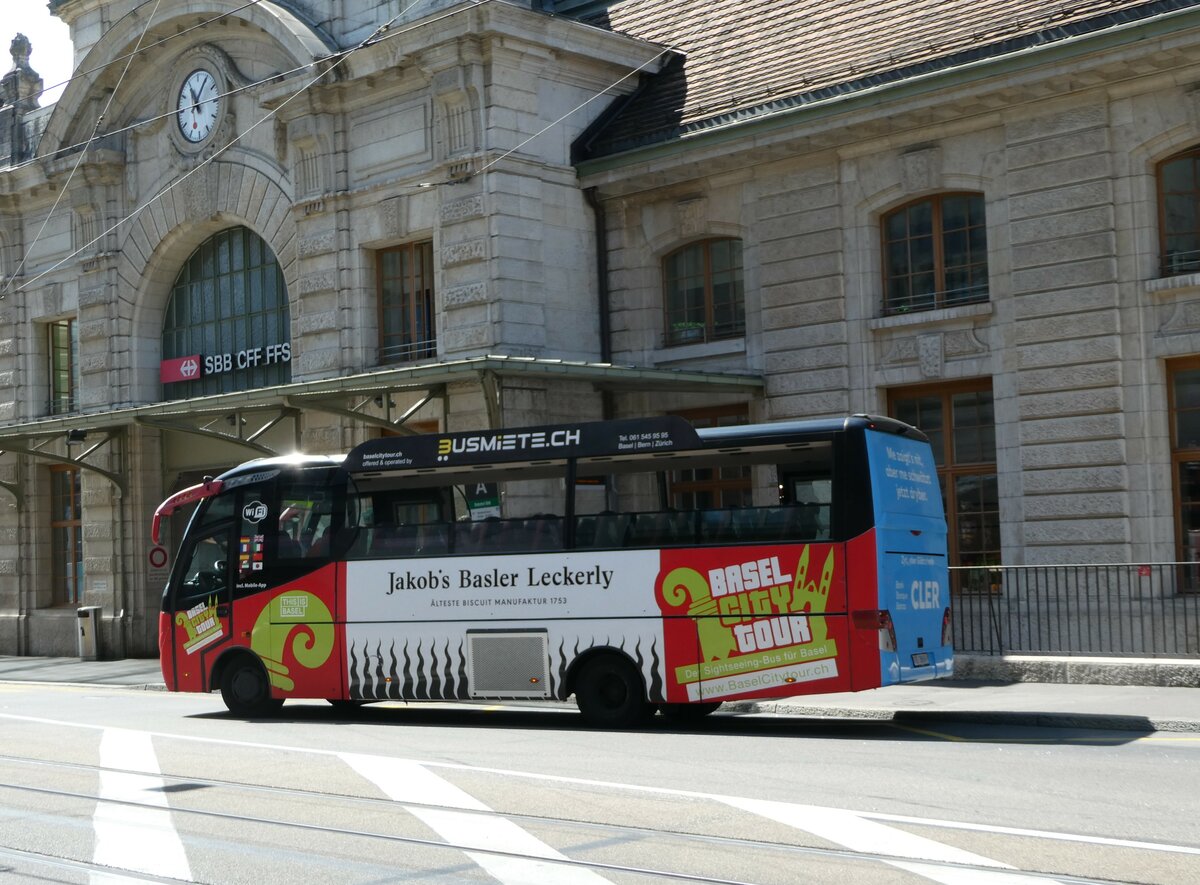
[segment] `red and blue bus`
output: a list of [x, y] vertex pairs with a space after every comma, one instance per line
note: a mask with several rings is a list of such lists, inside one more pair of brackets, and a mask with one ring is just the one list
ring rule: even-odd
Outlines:
[[161, 604], [160, 647], [164, 680], [171, 691], [220, 692], [230, 711], [247, 717], [269, 714], [287, 699], [322, 699], [348, 705], [393, 700], [567, 699], [572, 695], [588, 723], [628, 727], [657, 712], [676, 719], [702, 716], [727, 701], [858, 690], [947, 676], [953, 671], [945, 524], [932, 449], [919, 430], [890, 418], [858, 416], [698, 429], [674, 416], [497, 430], [394, 436], [367, 441], [343, 456], [291, 456], [251, 461], [168, 498], [154, 514], [154, 539], [165, 516], [197, 503], [180, 543]]

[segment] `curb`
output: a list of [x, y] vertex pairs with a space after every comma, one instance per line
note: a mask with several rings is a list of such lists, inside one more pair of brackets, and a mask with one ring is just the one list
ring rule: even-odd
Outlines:
[[948, 722], [1048, 728], [1066, 728], [1123, 731], [1146, 733], [1159, 732], [1200, 733], [1200, 722], [1176, 719], [1160, 719], [1134, 715], [1067, 712], [1027, 711], [947, 711], [836, 707], [798, 704], [785, 702], [749, 702], [725, 705], [727, 710], [740, 713], [763, 713], [824, 719], [843, 719], [891, 722], [898, 724], [925, 725]]
[[1006, 683], [1033, 682], [1056, 684], [1093, 684], [1160, 687], [1200, 687], [1200, 660], [1176, 658], [1106, 658], [1079, 656], [982, 655], [959, 653], [955, 655], [955, 672], [950, 679], [956, 681], [985, 681]]

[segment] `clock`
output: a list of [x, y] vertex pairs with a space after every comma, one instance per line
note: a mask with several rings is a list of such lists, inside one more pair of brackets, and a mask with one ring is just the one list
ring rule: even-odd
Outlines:
[[217, 80], [213, 74], [202, 68], [194, 71], [187, 77], [180, 88], [177, 105], [177, 118], [181, 133], [188, 142], [195, 144], [202, 142], [212, 133], [218, 119], [219, 103], [219, 94]]

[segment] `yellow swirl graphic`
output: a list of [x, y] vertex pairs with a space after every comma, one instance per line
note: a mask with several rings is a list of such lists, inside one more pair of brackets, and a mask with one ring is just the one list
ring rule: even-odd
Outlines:
[[732, 630], [721, 625], [716, 602], [712, 599], [710, 586], [702, 574], [691, 568], [679, 567], [668, 573], [663, 581], [663, 598], [672, 607], [681, 607], [686, 601], [691, 603], [687, 610], [687, 615], [695, 619], [703, 660], [710, 661], [722, 659], [738, 648]]
[[[305, 591], [286, 591], [279, 594], [262, 610], [251, 632], [251, 648], [263, 661], [272, 684], [286, 691], [294, 689], [295, 685], [287, 665], [275, 657], [276, 646], [282, 651], [291, 636], [291, 651], [297, 663], [307, 669], [316, 669], [325, 664], [333, 651], [335, 634], [331, 616], [327, 607], [319, 598]], [[294, 622], [295, 612], [302, 612], [303, 622]], [[284, 614], [285, 599], [288, 611]]]

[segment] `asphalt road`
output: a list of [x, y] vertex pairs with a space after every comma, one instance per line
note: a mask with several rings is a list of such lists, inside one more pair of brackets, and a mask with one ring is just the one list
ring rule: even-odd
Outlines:
[[643, 883], [683, 876], [703, 882], [808, 883], [1033, 883], [1035, 873], [1099, 881], [1189, 883], [1200, 881], [1200, 844], [1194, 822], [1200, 740], [1197, 735], [1019, 727], [926, 720], [919, 727], [891, 722], [718, 714], [690, 731], [660, 725], [639, 732], [602, 732], [585, 729], [571, 706], [383, 705], [365, 708], [349, 718], [320, 703], [289, 703], [278, 720], [251, 723], [228, 715], [217, 697], [73, 686], [0, 684], [0, 861], [13, 881], [90, 882], [97, 870], [120, 871], [127, 881], [196, 881], [222, 883], [362, 882]]

